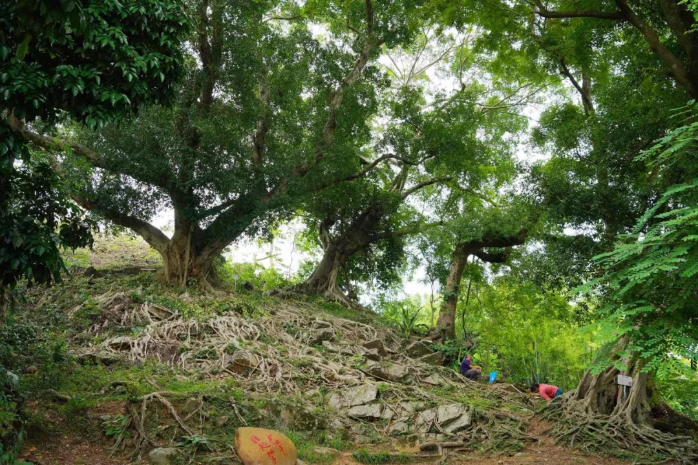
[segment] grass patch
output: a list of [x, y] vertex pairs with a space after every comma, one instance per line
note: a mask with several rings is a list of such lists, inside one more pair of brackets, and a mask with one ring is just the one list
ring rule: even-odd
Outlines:
[[295, 430], [284, 431], [286, 435], [294, 444], [298, 452], [298, 458], [308, 463], [317, 464], [331, 464], [334, 460], [335, 457], [331, 454], [325, 454], [319, 453], [314, 449], [319, 445], [316, 438]]
[[399, 454], [393, 454], [383, 451], [371, 452], [366, 449], [361, 449], [351, 455], [352, 457], [359, 462], [366, 464], [375, 464], [398, 463], [407, 463], [411, 460], [408, 455], [403, 453]]

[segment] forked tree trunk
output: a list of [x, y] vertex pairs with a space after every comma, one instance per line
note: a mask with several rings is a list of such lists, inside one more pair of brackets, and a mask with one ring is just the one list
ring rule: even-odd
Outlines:
[[[456, 318], [457, 306], [460, 294], [460, 287], [469, 256], [474, 255], [486, 262], [493, 263], [506, 262], [511, 247], [523, 244], [527, 235], [527, 231], [523, 229], [513, 236], [497, 236], [485, 239], [474, 240], [466, 242], [459, 242], [454, 249], [451, 260], [450, 272], [443, 291], [444, 297], [437, 324], [438, 337], [444, 340], [455, 339]], [[491, 253], [482, 250], [490, 247], [505, 248], [505, 252]]]
[[162, 255], [163, 260], [162, 279], [165, 283], [185, 286], [194, 282], [201, 287], [205, 289], [210, 289], [216, 278], [213, 264], [216, 257], [207, 256], [203, 255], [193, 247], [183, 246], [179, 244], [171, 242], [167, 247], [166, 253]]
[[163, 259], [163, 267], [161, 275], [163, 282], [184, 286], [194, 283], [203, 288], [209, 290], [216, 279], [214, 268], [214, 261], [220, 254], [225, 244], [209, 243], [203, 241], [198, 226], [182, 219], [175, 212], [175, 231], [172, 238], [166, 241], [157, 248]]
[[339, 274], [351, 255], [347, 250], [346, 244], [342, 244], [343, 241], [331, 242], [323, 253], [321, 261], [307, 280], [302, 285], [304, 291], [310, 294], [322, 295], [331, 300], [336, 300], [342, 303], [347, 303], [348, 299], [342, 290], [339, 286]]
[[321, 295], [328, 300], [337, 302], [348, 307], [354, 307], [359, 306], [354, 297], [350, 297], [339, 285], [339, 276], [342, 269], [353, 255], [365, 249], [375, 241], [389, 237], [389, 235], [376, 233], [375, 229], [385, 214], [383, 205], [374, 205], [357, 217], [340, 236], [332, 238], [329, 230], [333, 222], [329, 218], [319, 224], [320, 239], [323, 247], [323, 254], [322, 259], [309, 278], [304, 282], [294, 287], [293, 291], [314, 295]]
[[315, 295], [320, 295], [328, 300], [337, 302], [346, 306], [355, 306], [356, 302], [346, 295], [339, 285], [339, 275], [343, 267], [348, 261], [352, 254], [360, 250], [360, 244], [354, 240], [350, 240], [345, 236], [326, 244], [322, 259], [311, 275], [302, 283], [296, 286], [295, 290], [308, 294]]

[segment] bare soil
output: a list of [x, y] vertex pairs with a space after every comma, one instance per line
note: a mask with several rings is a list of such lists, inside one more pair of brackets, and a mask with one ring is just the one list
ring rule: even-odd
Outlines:
[[[451, 456], [445, 463], [452, 464], [487, 465], [537, 464], [566, 465], [628, 465], [632, 462], [605, 456], [588, 456], [577, 450], [553, 443], [553, 438], [546, 433], [552, 424], [534, 419], [529, 426], [529, 434], [539, 440], [514, 456], [483, 456], [475, 454], [464, 454]], [[133, 462], [123, 457], [109, 458], [109, 445], [107, 441], [77, 439], [57, 429], [54, 433], [46, 435], [40, 439], [31, 440], [26, 444], [21, 458], [38, 465], [125, 465]], [[351, 452], [341, 453], [334, 465], [360, 465], [351, 456]], [[116, 413], [124, 407], [118, 403], [100, 408], [100, 414]], [[416, 464], [433, 465], [439, 458], [435, 457], [426, 461], [411, 462]]]

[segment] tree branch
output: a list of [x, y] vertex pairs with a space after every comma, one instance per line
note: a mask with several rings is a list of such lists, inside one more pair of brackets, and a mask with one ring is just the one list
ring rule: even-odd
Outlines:
[[444, 176], [440, 177], [432, 178], [422, 182], [408, 189], [402, 193], [401, 198], [404, 199], [410, 195], [430, 185], [438, 183], [452, 180], [454, 176]]
[[378, 233], [373, 236], [374, 240], [378, 240], [390, 238], [394, 238], [416, 233], [424, 229], [436, 226], [442, 226], [444, 222], [440, 221], [439, 222], [429, 223], [416, 222], [410, 225], [406, 226], [402, 228], [391, 231], [385, 231]]
[[98, 168], [103, 168], [104, 161], [102, 157], [92, 150], [82, 145], [65, 141], [57, 138], [38, 134], [27, 129], [25, 123], [19, 120], [11, 114], [6, 119], [13, 131], [35, 146], [49, 150], [63, 151], [67, 147], [71, 149], [74, 153], [84, 159], [92, 166]]
[[504, 251], [496, 253], [490, 253], [480, 250], [474, 252], [473, 254], [479, 258], [483, 261], [490, 263], [502, 263], [506, 262], [511, 252], [510, 247]]
[[[147, 243], [162, 255], [166, 253], [168, 244], [170, 240], [162, 231], [144, 220], [109, 209], [101, 209], [98, 203], [87, 199], [74, 192], [67, 193], [74, 202], [84, 209], [94, 211], [108, 220], [120, 226], [130, 229], [141, 236]], [[65, 177], [64, 172], [60, 163], [55, 156], [49, 155], [49, 160], [50, 164], [55, 172], [61, 177]]]
[[514, 235], [508, 236], [490, 237], [492, 238], [473, 240], [468, 243], [468, 247], [472, 250], [478, 250], [483, 248], [496, 247], [500, 248], [511, 247], [524, 244], [526, 238], [529, 232], [525, 229], [522, 229]]
[[[9, 115], [6, 119], [13, 131], [35, 146], [50, 151], [64, 152], [68, 150], [80, 157], [93, 167], [107, 170], [104, 158], [93, 150], [83, 145], [50, 136], [42, 135], [29, 130], [23, 121], [18, 120], [14, 115]], [[144, 171], [139, 170], [137, 166], [131, 166], [118, 173], [129, 176], [143, 183], [152, 185], [164, 190], [173, 196], [183, 196], [184, 194], [175, 184], [165, 177], [165, 179], [143, 177]]]
[[265, 146], [265, 141], [268, 130], [268, 108], [270, 97], [270, 89], [265, 72], [260, 79], [258, 87], [259, 91], [259, 100], [262, 107], [262, 115], [256, 124], [256, 129], [253, 138], [253, 147], [252, 162], [254, 168], [258, 167], [262, 164]]
[[[203, 81], [201, 92], [200, 108], [205, 112], [208, 112], [213, 101], [213, 92], [217, 79], [221, 61], [222, 53], [222, 5], [220, 0], [213, 0], [212, 15], [212, 27], [208, 14], [209, 0], [201, 0], [198, 11], [199, 21], [197, 36], [199, 55], [202, 63]], [[209, 40], [209, 27], [211, 27], [212, 36]]]
[[617, 5], [624, 15], [628, 22], [638, 29], [645, 38], [650, 47], [669, 68], [672, 75], [679, 85], [684, 86], [695, 99], [696, 91], [685, 67], [681, 61], [662, 43], [656, 32], [634, 13], [625, 0], [615, 0]]
[[388, 154], [382, 156], [371, 162], [361, 170], [341, 178], [336, 178], [322, 183], [312, 187], [307, 190], [310, 192], [315, 192], [326, 188], [332, 185], [350, 181], [359, 178], [363, 176], [374, 169], [377, 165], [384, 161], [389, 159], [393, 159], [398, 158], [392, 154]]
[[580, 95], [582, 100], [583, 106], [587, 115], [594, 113], [594, 108], [590, 92], [590, 81], [583, 72], [583, 81], [581, 86], [579, 83], [566, 65], [564, 58], [560, 58], [560, 64], [562, 73], [571, 81], [572, 85], [576, 88]]
[[608, 12], [584, 10], [562, 11], [551, 11], [547, 10], [540, 0], [535, 0], [537, 8], [536, 13], [540, 16], [547, 18], [581, 18], [581, 17], [602, 19], [617, 20], [621, 20], [625, 19], [622, 11]]
[[313, 153], [313, 162], [309, 165], [303, 165], [294, 169], [291, 175], [303, 176], [314, 166], [320, 163], [324, 157], [327, 149], [332, 145], [337, 124], [337, 111], [340, 107], [347, 89], [357, 82], [366, 66], [370, 57], [371, 50], [375, 46], [373, 34], [374, 30], [374, 20], [373, 5], [371, 0], [365, 0], [366, 8], [367, 33], [364, 46], [350, 71], [333, 91], [330, 95], [328, 105], [328, 115], [327, 120], [323, 128], [320, 140], [315, 146]]

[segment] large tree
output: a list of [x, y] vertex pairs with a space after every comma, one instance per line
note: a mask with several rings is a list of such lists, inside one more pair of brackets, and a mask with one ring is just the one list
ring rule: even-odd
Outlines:
[[50, 124], [66, 116], [92, 127], [134, 116], [141, 105], [168, 101], [173, 95], [176, 81], [180, 77], [183, 54], [181, 40], [189, 25], [181, 1], [141, 0], [125, 3], [103, 1], [75, 0], [62, 2], [6, 1], [0, 5], [0, 193], [0, 315], [8, 303], [8, 291], [22, 278], [38, 282], [49, 282], [60, 277], [63, 267], [58, 248], [84, 246], [91, 242], [88, 225], [82, 221], [81, 211], [67, 198], [63, 184], [47, 164], [32, 160], [26, 142], [15, 130], [39, 118]]
[[[451, 195], [465, 201], [483, 202], [480, 191], [502, 183], [514, 173], [511, 138], [526, 125], [515, 111], [535, 94], [536, 87], [531, 84], [499, 86], [479, 63], [478, 53], [471, 48], [473, 36], [465, 34], [454, 37], [426, 32], [409, 49], [405, 48], [390, 54], [386, 59], [393, 84], [382, 96], [389, 102], [382, 119], [386, 121], [377, 130], [365, 170], [382, 160], [388, 161], [361, 179], [337, 185], [310, 200], [303, 208], [315, 222], [323, 253], [320, 262], [308, 279], [295, 288], [300, 291], [320, 294], [349, 304], [338, 283], [348, 284], [359, 276], [366, 280], [369, 268], [378, 273], [399, 266], [406, 237], [426, 229], [442, 227], [442, 221], [435, 212], [443, 210], [440, 204], [452, 202]], [[440, 90], [431, 89], [435, 81], [425, 72], [438, 63]], [[444, 82], [455, 84], [451, 90], [444, 89]]]
[[[645, 159], [657, 175], [674, 184], [652, 203], [630, 233], [624, 236], [612, 251], [597, 258], [606, 270], [603, 276], [589, 283], [588, 290], [604, 296], [599, 338], [606, 344], [592, 367], [583, 377], [577, 388], [558, 406], [583, 440], [597, 440], [602, 433], [605, 441], [640, 449], [651, 443], [653, 449], [688, 464], [698, 460], [698, 445], [684, 437], [671, 436], [654, 429], [653, 413], [658, 412], [670, 419], [667, 426], [681, 432], [695, 434], [698, 424], [673, 411], [663, 400], [655, 385], [656, 376], [674, 371], [687, 372], [690, 366], [684, 360], [696, 358], [692, 349], [698, 340], [696, 296], [696, 277], [698, 273], [698, 260], [696, 211], [697, 177], [695, 151], [698, 140], [695, 109], [691, 107], [689, 124], [671, 132], [645, 153]], [[632, 387], [617, 390], [616, 377], [620, 374], [632, 377]]]
[[[190, 278], [207, 286], [214, 259], [242, 234], [249, 234], [292, 211], [299, 195], [364, 174], [361, 148], [369, 139], [368, 118], [376, 112], [376, 90], [387, 82], [373, 64], [383, 48], [409, 41], [416, 26], [418, 2], [310, 2], [301, 9], [276, 1], [233, 3], [216, 0], [202, 0], [197, 7], [191, 59], [174, 108], [150, 107], [131, 124], [109, 127], [64, 141], [20, 125], [14, 128], [27, 138], [51, 151], [63, 146], [72, 150], [53, 157], [55, 169], [72, 182], [73, 199], [94, 214], [139, 233], [164, 259], [164, 276], [168, 281], [186, 283]], [[148, 222], [157, 210], [166, 207], [174, 209], [174, 233], [171, 238]], [[325, 33], [315, 38], [311, 32], [311, 22], [326, 25]]]

